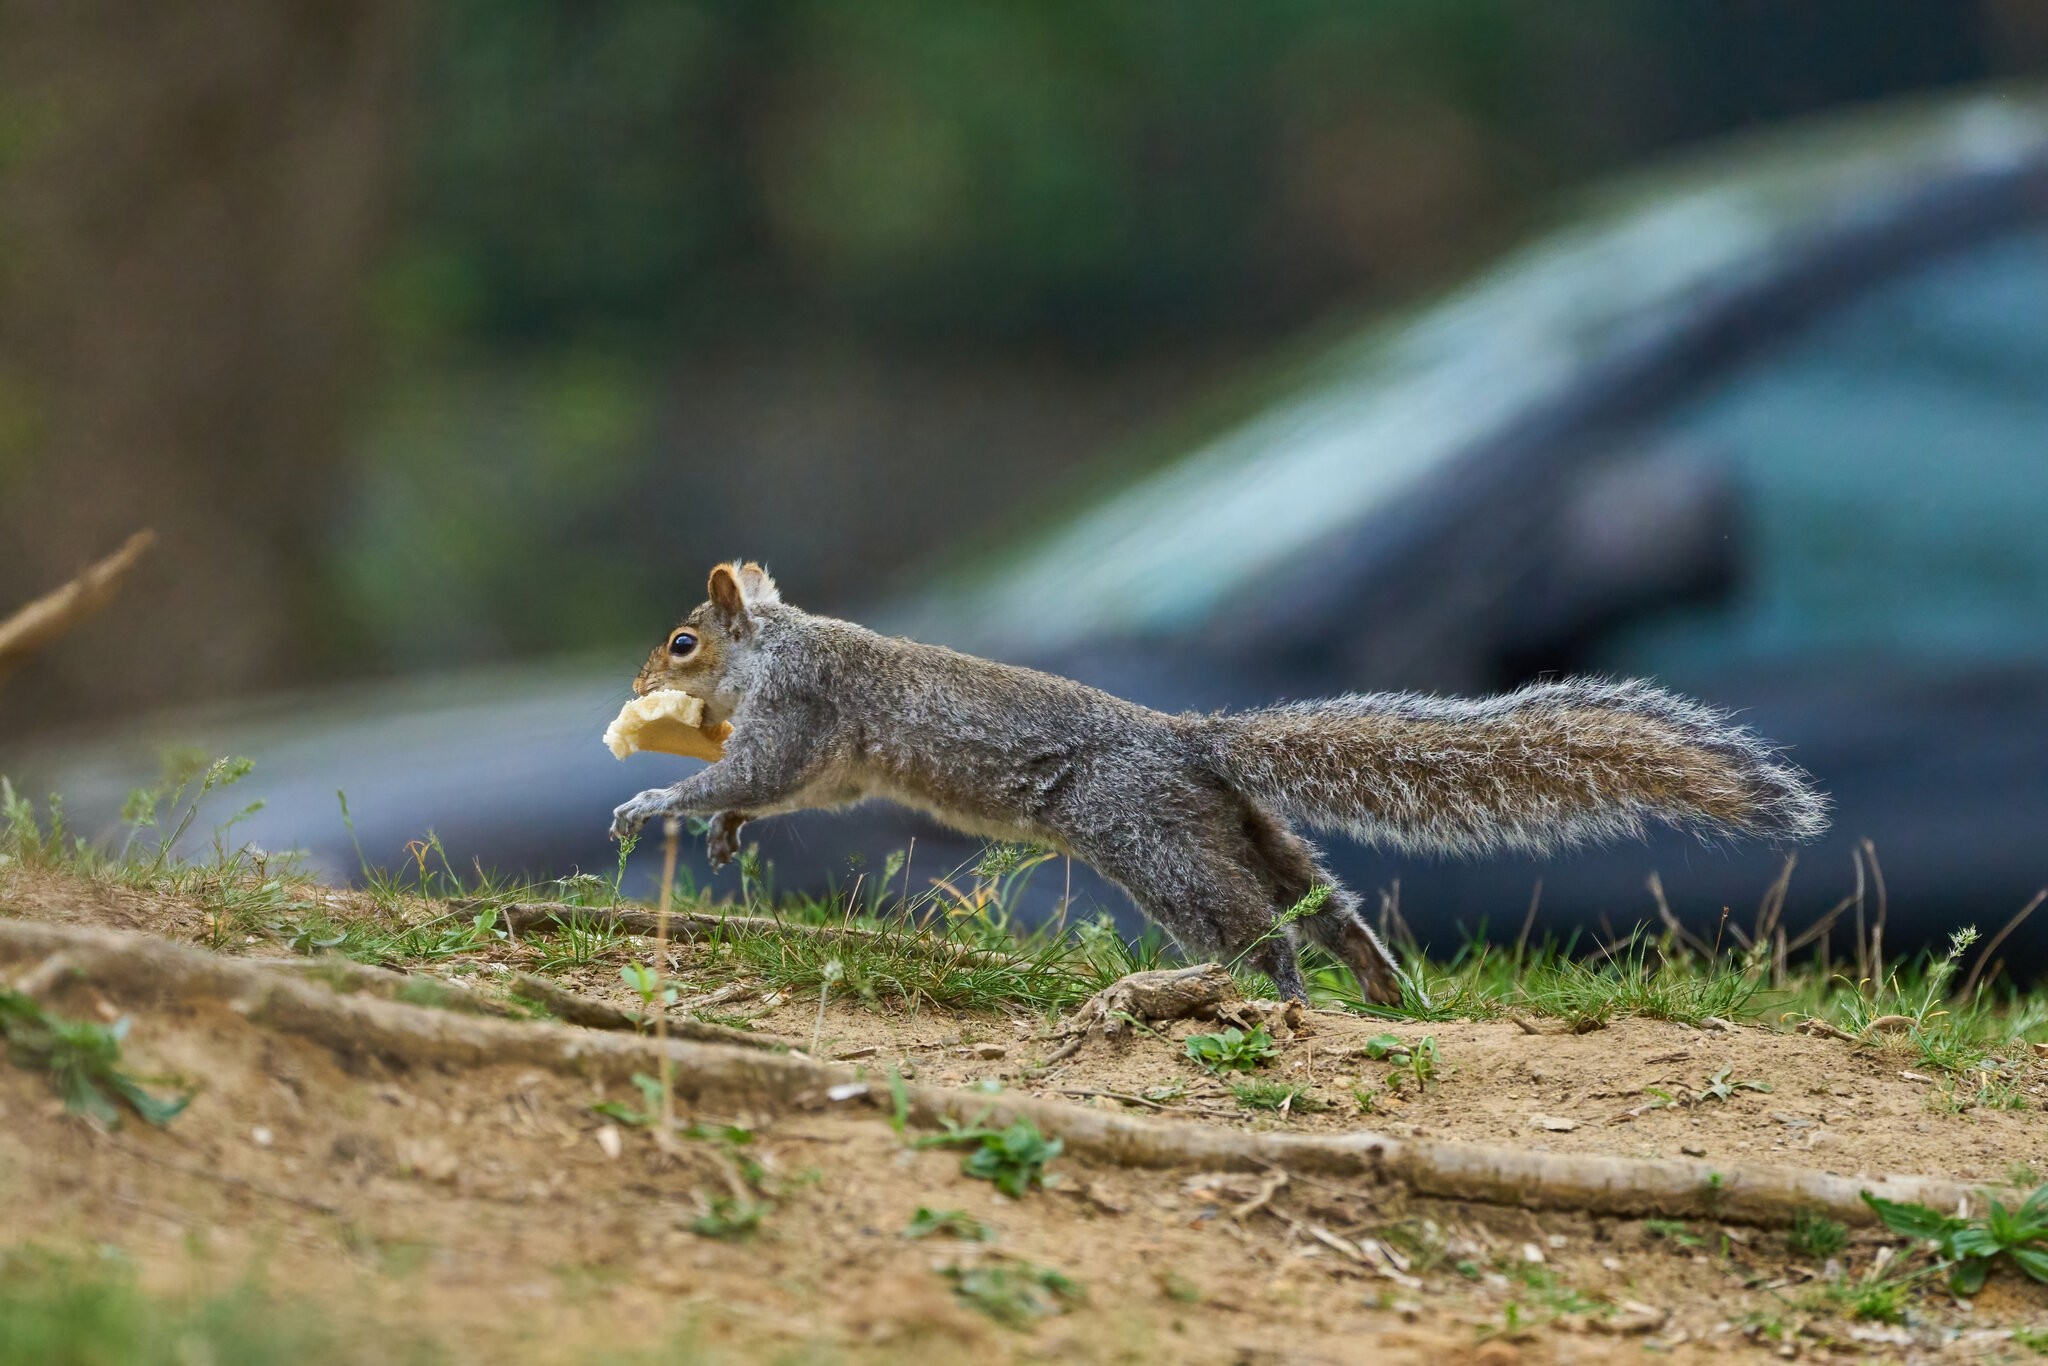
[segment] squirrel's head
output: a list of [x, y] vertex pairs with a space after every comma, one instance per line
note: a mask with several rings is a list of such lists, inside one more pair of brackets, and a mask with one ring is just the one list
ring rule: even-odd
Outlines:
[[781, 604], [780, 593], [772, 577], [756, 562], [717, 564], [709, 575], [707, 600], [695, 608], [654, 647], [632, 684], [636, 696], [660, 689], [679, 689], [704, 699], [711, 720], [726, 720], [745, 691], [744, 666], [759, 638], [763, 610]]

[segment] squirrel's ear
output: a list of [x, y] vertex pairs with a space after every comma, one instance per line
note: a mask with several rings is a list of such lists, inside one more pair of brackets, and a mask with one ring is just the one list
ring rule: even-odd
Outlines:
[[781, 603], [779, 589], [774, 580], [760, 564], [751, 561], [738, 566], [737, 575], [743, 599], [748, 606], [753, 607]]
[[733, 565], [720, 563], [711, 571], [707, 588], [707, 596], [714, 613], [727, 628], [737, 633], [744, 633], [746, 622], [746, 610], [745, 597]]

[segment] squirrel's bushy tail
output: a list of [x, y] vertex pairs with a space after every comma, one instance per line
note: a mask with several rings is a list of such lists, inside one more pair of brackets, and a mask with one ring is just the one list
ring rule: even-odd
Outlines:
[[1207, 729], [1222, 773], [1260, 802], [1296, 822], [1410, 850], [1461, 853], [1509, 849], [1541, 851], [1618, 836], [1641, 836], [1652, 821], [1692, 829], [1706, 836], [1749, 835], [1777, 841], [1808, 839], [1826, 828], [1828, 806], [1804, 773], [1722, 712], [1669, 694], [1645, 682], [1579, 679], [1539, 684], [1482, 700], [1439, 699], [1409, 694], [1353, 695], [1210, 718]]

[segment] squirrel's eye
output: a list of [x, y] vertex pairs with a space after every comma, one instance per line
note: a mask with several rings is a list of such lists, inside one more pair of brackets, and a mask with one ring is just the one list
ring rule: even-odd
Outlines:
[[685, 631], [676, 633], [669, 644], [669, 650], [672, 655], [679, 658], [689, 654], [697, 647], [698, 639], [693, 633]]

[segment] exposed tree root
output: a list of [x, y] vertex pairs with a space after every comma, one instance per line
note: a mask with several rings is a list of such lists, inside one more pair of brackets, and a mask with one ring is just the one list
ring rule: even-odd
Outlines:
[[[1026, 1117], [1078, 1157], [1136, 1168], [1292, 1172], [1298, 1175], [1399, 1184], [1424, 1197], [1618, 1216], [1660, 1216], [1782, 1227], [1803, 1209], [1859, 1225], [1872, 1221], [1860, 1191], [1950, 1210], [1973, 1199], [1973, 1189], [1951, 1181], [1910, 1176], [1864, 1181], [1808, 1170], [1757, 1164], [1567, 1155], [1433, 1139], [1399, 1139], [1366, 1131], [1334, 1136], [1252, 1133], [1114, 1114], [1016, 1094], [983, 1094], [907, 1085], [901, 1091], [910, 1121], [935, 1128], [944, 1120], [1001, 1125]], [[343, 1056], [380, 1058], [400, 1067], [532, 1067], [619, 1082], [658, 1066], [657, 1045], [648, 1037], [457, 1015], [359, 994], [341, 995], [296, 976], [154, 939], [36, 922], [0, 920], [0, 965], [30, 967], [62, 954], [64, 971], [39, 977], [81, 980], [129, 1005], [215, 997], [256, 1024], [311, 1040]], [[675, 1039], [667, 1045], [678, 1101], [721, 1109], [813, 1109], [860, 1100], [883, 1107], [894, 1103], [889, 1088], [856, 1072], [794, 1055]]]
[[[637, 1032], [652, 1025], [641, 1017], [569, 990], [546, 978], [534, 974], [519, 973], [514, 976], [514, 989], [522, 996], [545, 1007], [564, 1023], [594, 1029]], [[787, 1051], [799, 1047], [794, 1041], [695, 1020], [670, 1017], [666, 1022], [667, 1031], [674, 1037], [709, 1043], [722, 1043]]]
[[[678, 910], [670, 912], [671, 927], [724, 928], [823, 939], [855, 939], [909, 938], [932, 951], [956, 956], [959, 960], [992, 966], [1016, 965], [1020, 960], [998, 951], [973, 948], [907, 926], [902, 930], [846, 925], [816, 925], [750, 915]], [[584, 907], [561, 903], [496, 903], [487, 899], [467, 898], [449, 903], [455, 909], [496, 909], [509, 930], [518, 934], [570, 924], [602, 925], [633, 935], [655, 935], [659, 918], [654, 911], [624, 907]]]
[[1297, 1002], [1262, 1002], [1243, 999], [1228, 971], [1221, 964], [1207, 963], [1178, 968], [1143, 971], [1129, 974], [1096, 993], [1073, 1012], [1057, 1031], [1066, 1040], [1032, 1070], [1039, 1073], [1073, 1056], [1089, 1039], [1125, 1040], [1134, 1029], [1156, 1022], [1193, 1018], [1212, 1019], [1248, 1030], [1264, 1025], [1275, 1038], [1287, 1039], [1305, 1023], [1302, 1008]]

